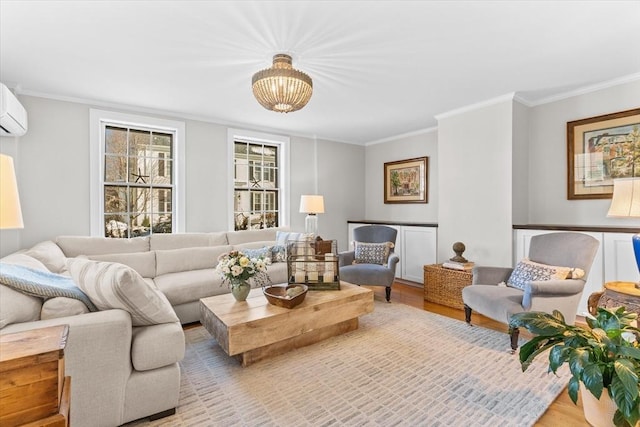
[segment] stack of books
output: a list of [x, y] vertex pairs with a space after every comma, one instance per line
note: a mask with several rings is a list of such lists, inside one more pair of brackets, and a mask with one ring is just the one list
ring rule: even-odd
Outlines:
[[470, 271], [474, 268], [474, 263], [472, 262], [463, 262], [465, 263], [448, 260], [450, 261], [448, 261], [442, 264], [442, 267], [445, 268], [463, 271]]

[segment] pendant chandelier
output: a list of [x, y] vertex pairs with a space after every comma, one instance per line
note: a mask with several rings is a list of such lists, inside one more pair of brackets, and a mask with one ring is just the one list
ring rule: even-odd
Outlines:
[[313, 90], [312, 79], [306, 74], [292, 67], [292, 57], [286, 54], [276, 54], [273, 58], [273, 67], [262, 70], [254, 74], [252, 80], [252, 86], [254, 95], [258, 102], [265, 108], [272, 111], [286, 113], [299, 110], [307, 104], [312, 95]]

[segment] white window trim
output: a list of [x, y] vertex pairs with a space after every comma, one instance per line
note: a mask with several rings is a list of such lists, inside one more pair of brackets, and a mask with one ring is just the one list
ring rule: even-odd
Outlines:
[[280, 206], [279, 227], [289, 227], [290, 209], [290, 155], [289, 150], [290, 138], [285, 136], [270, 134], [259, 132], [236, 129], [229, 128], [227, 132], [228, 150], [228, 174], [227, 179], [228, 223], [228, 230], [232, 231], [235, 229], [234, 216], [234, 165], [234, 143], [236, 139], [244, 139], [261, 143], [265, 143], [279, 146], [281, 164], [279, 168], [280, 179], [279, 206]]
[[183, 122], [95, 109], [90, 109], [90, 223], [91, 235], [104, 237], [104, 207], [102, 202], [104, 198], [104, 157], [105, 153], [104, 134], [104, 127], [108, 124], [120, 124], [126, 126], [136, 126], [175, 133], [174, 146], [174, 171], [175, 175], [173, 201], [175, 209], [172, 217], [174, 233], [185, 232], [185, 123]]

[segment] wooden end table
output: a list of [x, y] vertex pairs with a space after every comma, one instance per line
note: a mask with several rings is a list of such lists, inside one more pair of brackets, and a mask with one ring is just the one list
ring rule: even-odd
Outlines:
[[31, 426], [66, 427], [69, 423], [71, 378], [65, 375], [64, 354], [68, 332], [68, 324], [0, 335], [0, 403], [0, 425], [8, 427], [27, 424]]
[[290, 350], [312, 344], [324, 339], [358, 329], [358, 317], [374, 310], [374, 294], [372, 290], [344, 282], [340, 282], [341, 290], [315, 291], [308, 291], [304, 301], [297, 307], [289, 309], [270, 304], [264, 296], [260, 288], [251, 291], [246, 301], [238, 303], [231, 294], [226, 294], [200, 299], [200, 319], [202, 324], [229, 356], [235, 356], [244, 367], [263, 359], [284, 353]]

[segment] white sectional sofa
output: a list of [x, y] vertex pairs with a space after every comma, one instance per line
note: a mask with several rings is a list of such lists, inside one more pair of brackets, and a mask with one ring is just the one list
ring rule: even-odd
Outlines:
[[[234, 249], [248, 249], [270, 251], [276, 244], [276, 229], [235, 232], [170, 234], [160, 234], [130, 239], [116, 239], [75, 236], [61, 236], [52, 241], [43, 242], [26, 251], [21, 251], [2, 258], [0, 262], [73, 277], [77, 280], [107, 280], [91, 269], [95, 267], [116, 267], [118, 277], [126, 277], [139, 285], [141, 280], [148, 285], [147, 292], [155, 292], [157, 321], [142, 322], [131, 310], [115, 308], [91, 312], [79, 301], [61, 297], [45, 299], [27, 295], [0, 284], [0, 333], [4, 334], [66, 323], [70, 328], [65, 354], [66, 372], [72, 377], [71, 419], [74, 426], [117, 426], [142, 417], [171, 414], [178, 404], [180, 380], [179, 362], [184, 356], [185, 344], [181, 324], [199, 321], [199, 298], [230, 292], [214, 269], [219, 255]], [[287, 267], [284, 258], [275, 257], [267, 272], [273, 283], [287, 282]], [[81, 271], [86, 277], [78, 278]]]

